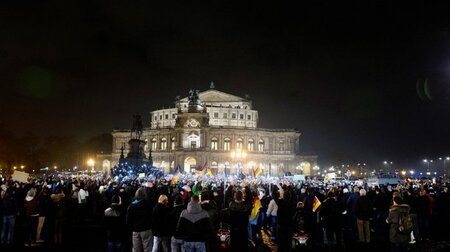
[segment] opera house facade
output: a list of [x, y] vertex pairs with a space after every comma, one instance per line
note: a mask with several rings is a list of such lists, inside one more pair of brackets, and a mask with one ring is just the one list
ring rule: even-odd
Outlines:
[[[180, 168], [185, 172], [192, 172], [195, 168], [205, 165], [216, 173], [221, 173], [226, 169], [227, 174], [235, 174], [239, 171], [244, 174], [251, 175], [253, 169], [260, 167], [264, 175], [279, 176], [288, 173], [310, 175], [317, 164], [317, 156], [309, 155], [310, 156], [300, 155], [300, 133], [293, 129], [272, 129], [258, 128], [258, 111], [253, 109], [252, 102], [248, 97], [244, 98], [216, 90], [212, 84], [211, 89], [201, 92], [190, 89], [188, 97], [176, 99], [174, 107], [150, 112], [150, 120], [143, 120], [151, 123], [145, 125], [142, 131], [143, 149], [145, 156], [151, 155], [154, 165], [167, 173], [171, 173]], [[103, 168], [117, 164], [121, 153], [121, 148], [126, 146], [131, 137], [130, 130], [116, 130], [112, 131], [113, 139], [113, 154], [107, 159], [103, 158], [97, 161], [103, 162]]]

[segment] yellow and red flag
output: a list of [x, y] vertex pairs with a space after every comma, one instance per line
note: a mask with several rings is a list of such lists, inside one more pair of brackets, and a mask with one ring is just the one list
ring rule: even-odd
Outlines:
[[195, 172], [197, 176], [201, 176], [205, 175], [207, 171], [207, 166], [206, 168], [207, 162], [205, 162], [205, 163], [200, 171], [196, 170], [195, 171]]
[[253, 169], [253, 173], [254, 177], [256, 177], [260, 175], [260, 173], [261, 175], [263, 171], [262, 170], [260, 167], [256, 167], [258, 168]]
[[315, 212], [316, 212], [316, 210], [320, 207], [321, 203], [319, 199], [315, 196], [313, 203], [312, 211]]
[[255, 226], [258, 218], [259, 212], [259, 210], [262, 206], [261, 202], [258, 196], [257, 195], [254, 199], [253, 206], [250, 217], [249, 219], [252, 224], [255, 223]]
[[210, 177], [214, 177], [215, 176], [214, 173], [211, 168], [207, 168], [207, 172]]
[[180, 173], [178, 170], [174, 176], [173, 176], [171, 180], [171, 184], [175, 184], [178, 183], [180, 177]]

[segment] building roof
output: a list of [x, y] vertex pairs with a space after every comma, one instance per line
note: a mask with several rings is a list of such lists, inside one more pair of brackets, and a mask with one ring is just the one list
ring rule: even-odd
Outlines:
[[[199, 98], [202, 102], [206, 103], [213, 102], [250, 102], [247, 99], [230, 94], [220, 91], [213, 89], [209, 89], [211, 90], [204, 91], [199, 93]], [[188, 102], [188, 97], [181, 98], [181, 102]]]

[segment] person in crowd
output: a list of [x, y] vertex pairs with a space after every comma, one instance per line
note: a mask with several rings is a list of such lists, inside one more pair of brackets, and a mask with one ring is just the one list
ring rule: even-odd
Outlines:
[[55, 192], [50, 195], [51, 200], [53, 204], [54, 213], [53, 218], [54, 218], [53, 223], [53, 241], [56, 246], [62, 245], [63, 234], [63, 231], [66, 220], [67, 211], [66, 206], [66, 200], [65, 195], [63, 191], [62, 186], [58, 186], [55, 191]]
[[305, 198], [304, 202], [305, 222], [305, 232], [309, 234], [315, 238], [319, 238], [316, 231], [317, 225], [317, 212], [313, 211], [313, 207], [315, 196], [314, 192], [314, 188], [310, 187], [307, 191], [307, 195]]
[[146, 192], [145, 188], [141, 187], [136, 191], [134, 199], [128, 208], [127, 213], [126, 222], [130, 227], [132, 231], [132, 243], [134, 252], [148, 252], [152, 251], [153, 245], [152, 220], [152, 211], [153, 207], [150, 201], [146, 200]]
[[117, 193], [112, 196], [110, 207], [104, 211], [104, 225], [107, 231], [107, 246], [108, 252], [123, 252], [125, 247], [125, 241], [127, 233], [126, 225], [125, 220], [125, 215], [123, 211], [121, 198]]
[[36, 235], [39, 217], [39, 200], [36, 194], [36, 190], [34, 187], [27, 192], [27, 196], [25, 198], [24, 207], [27, 220], [27, 237], [26, 241], [25, 246], [33, 246], [37, 245], [36, 242]]
[[294, 230], [293, 229], [294, 226], [292, 221], [296, 210], [296, 206], [292, 199], [292, 193], [288, 190], [284, 190], [283, 197], [279, 202], [277, 213], [278, 218], [277, 222], [278, 246], [278, 251], [282, 252], [286, 252], [290, 251], [291, 243]]
[[358, 241], [364, 243], [370, 243], [370, 221], [373, 217], [373, 205], [369, 198], [366, 195], [366, 189], [360, 189], [359, 194], [361, 196], [357, 199], [355, 209], [355, 214], [357, 222], [358, 237]]
[[88, 201], [89, 193], [86, 186], [83, 184], [82, 183], [78, 192], [78, 205], [80, 221], [83, 222], [85, 222], [87, 217], [87, 213], [88, 209], [87, 210], [88, 205]]
[[276, 242], [277, 235], [276, 230], [277, 232], [277, 217], [278, 203], [280, 195], [280, 193], [278, 190], [274, 190], [272, 193], [272, 198], [269, 204], [267, 212], [267, 216], [271, 219], [271, 235], [270, 239], [275, 242]]
[[201, 208], [198, 195], [193, 195], [186, 209], [181, 212], [179, 221], [177, 225], [177, 234], [180, 239], [183, 240], [182, 251], [186, 252], [190, 252], [197, 251], [202, 252], [206, 251], [206, 241], [210, 240], [214, 236], [213, 229], [207, 212]]
[[153, 252], [161, 251], [168, 252], [170, 249], [170, 226], [166, 224], [170, 214], [170, 210], [168, 206], [169, 201], [167, 196], [162, 193], [159, 197], [157, 205], [153, 208], [153, 212], [152, 216], [153, 220], [153, 233], [154, 237], [153, 246]]
[[334, 247], [338, 241], [340, 243], [340, 225], [340, 215], [342, 210], [335, 196], [334, 192], [330, 190], [327, 195], [327, 199], [321, 204], [319, 214], [321, 223], [323, 227], [324, 231], [324, 243], [330, 247]]
[[79, 212], [78, 205], [79, 199], [78, 201], [79, 186], [79, 182], [76, 180], [74, 180], [70, 185], [70, 198], [68, 210], [70, 210], [69, 215], [72, 217], [70, 218], [73, 223], [79, 222]]
[[36, 241], [38, 243], [42, 243], [44, 242], [42, 234], [42, 232], [44, 225], [47, 213], [50, 197], [51, 190], [47, 185], [47, 183], [44, 183], [38, 195], [39, 203], [39, 217], [37, 230]]
[[229, 209], [231, 230], [230, 235], [231, 244], [230, 245], [232, 251], [245, 251], [248, 247], [248, 230], [249, 218], [251, 211], [252, 207], [251, 202], [251, 196], [247, 197], [244, 199], [242, 191], [239, 190], [234, 193], [234, 201], [230, 202]]
[[271, 196], [268, 194], [268, 190], [264, 188], [263, 188], [262, 192], [262, 196], [260, 193], [261, 209], [260, 207], [259, 222], [263, 230], [266, 230], [268, 226], [268, 222], [267, 213], [268, 207], [271, 200]]
[[176, 232], [178, 221], [182, 211], [185, 209], [184, 206], [183, 199], [181, 195], [177, 195], [174, 200], [174, 203], [173, 207], [170, 212], [169, 217], [169, 222], [168, 224], [170, 228], [171, 236], [171, 252], [181, 252], [181, 248], [183, 241], [181, 240]]
[[3, 219], [1, 233], [1, 244], [8, 245], [13, 245], [13, 239], [15, 227], [16, 217], [18, 212], [18, 208], [14, 194], [14, 188], [10, 187], [3, 191], [4, 192], [1, 203], [1, 212], [3, 215]]
[[[201, 204], [201, 208], [206, 211], [207, 211], [211, 225], [213, 229], [213, 234], [217, 234], [219, 227], [219, 215], [216, 202], [215, 202], [213, 198], [212, 191], [204, 190], [201, 193], [201, 198], [200, 196]], [[216, 237], [214, 236], [212, 240], [208, 240], [206, 243], [207, 249], [209, 251], [215, 251], [216, 249], [215, 242], [216, 244]]]
[[389, 210], [389, 215], [386, 221], [390, 226], [389, 233], [389, 240], [391, 244], [391, 251], [396, 252], [402, 252], [407, 251], [407, 246], [410, 240], [410, 234], [406, 234], [399, 232], [398, 227], [399, 227], [400, 217], [403, 214], [409, 214], [410, 209], [409, 205], [403, 203], [402, 199], [399, 197], [394, 197], [392, 206]]
[[374, 228], [376, 232], [374, 233], [378, 236], [378, 240], [385, 240], [385, 237], [387, 237], [387, 227], [385, 221], [388, 216], [390, 203], [389, 204], [389, 199], [385, 192], [384, 188], [379, 188], [377, 187], [375, 193], [376, 191], [376, 194], [374, 198], [373, 205], [375, 210], [374, 221]]
[[419, 231], [421, 238], [425, 240], [429, 240], [430, 236], [430, 225], [432, 214], [432, 206], [433, 200], [427, 192], [426, 188], [422, 188], [419, 195], [418, 202], [417, 215], [418, 219]]

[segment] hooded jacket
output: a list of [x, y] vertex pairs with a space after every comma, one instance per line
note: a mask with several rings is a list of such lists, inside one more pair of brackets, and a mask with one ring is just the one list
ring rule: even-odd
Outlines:
[[177, 227], [177, 232], [178, 238], [186, 241], [197, 242], [204, 242], [214, 236], [213, 229], [207, 212], [201, 208], [200, 204], [196, 202], [189, 202], [187, 207], [188, 208], [182, 211]]
[[400, 219], [400, 215], [404, 213], [409, 213], [410, 209], [409, 205], [405, 204], [401, 204], [399, 205], [393, 205], [389, 210], [388, 223], [390, 224], [389, 239], [391, 243], [401, 244], [405, 244], [409, 242], [410, 240], [410, 235], [408, 234], [403, 234], [398, 232], [399, 221]]

